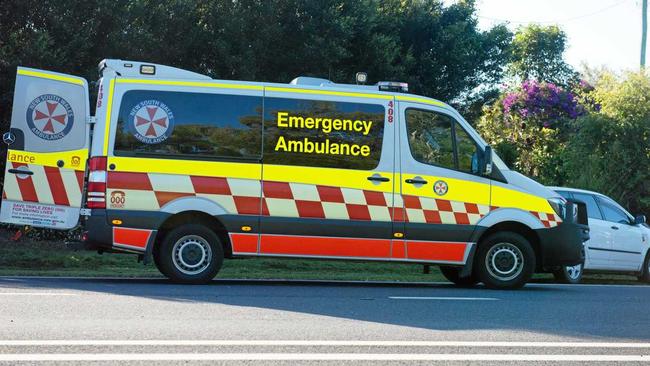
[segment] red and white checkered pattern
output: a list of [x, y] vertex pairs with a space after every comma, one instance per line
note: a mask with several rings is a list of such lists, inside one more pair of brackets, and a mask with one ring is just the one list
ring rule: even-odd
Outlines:
[[36, 164], [29, 164], [13, 162], [7, 162], [7, 169], [25, 169], [33, 173], [30, 175], [18, 175], [6, 172], [3, 188], [2, 198], [14, 201], [36, 202], [42, 204], [75, 207], [80, 207], [81, 203], [82, 190], [84, 179], [84, 171], [54, 167], [44, 166]]
[[[260, 182], [256, 180], [229, 178], [137, 173], [109, 172], [108, 183], [108, 197], [115, 191], [124, 192], [125, 202], [118, 208], [109, 203], [109, 208], [115, 208], [137, 210], [156, 210], [175, 199], [182, 197], [202, 197], [218, 204], [231, 214], [256, 215], [261, 211], [264, 216], [383, 221], [401, 221], [422, 223], [474, 225], [491, 210], [489, 205], [471, 203], [415, 196], [402, 196], [384, 192], [308, 184], [270, 181]], [[560, 220], [556, 215], [532, 212], [547, 227], [556, 226]], [[264, 198], [259, 198], [262, 191]]]
[[560, 217], [554, 214], [548, 213], [544, 213], [540, 212], [530, 211], [533, 215], [539, 219], [545, 227], [549, 228], [558, 226], [562, 221]]

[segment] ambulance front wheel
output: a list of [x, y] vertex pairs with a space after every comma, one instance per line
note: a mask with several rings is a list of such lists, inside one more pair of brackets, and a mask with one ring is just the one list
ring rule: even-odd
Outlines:
[[484, 283], [486, 287], [494, 289], [515, 289], [523, 287], [532, 277], [535, 269], [535, 254], [533, 248], [526, 238], [519, 234], [512, 232], [497, 232], [490, 235], [480, 242], [475, 261], [478, 278]]
[[166, 234], [161, 243], [159, 250], [159, 270], [174, 282], [190, 284], [206, 284], [214, 278], [222, 266], [224, 257], [223, 246], [216, 234], [204, 225], [188, 224], [176, 228]]

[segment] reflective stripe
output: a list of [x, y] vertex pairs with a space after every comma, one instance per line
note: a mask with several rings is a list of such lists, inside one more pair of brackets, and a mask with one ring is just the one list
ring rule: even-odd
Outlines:
[[420, 259], [430, 261], [455, 262], [464, 262], [464, 254], [468, 243], [446, 242], [407, 241], [406, 240], [408, 259]]
[[[226, 177], [231, 178], [254, 179], [260, 180], [261, 176], [261, 164], [257, 163], [243, 163], [189, 160], [162, 159], [148, 158], [116, 157], [110, 156], [107, 163], [116, 165], [116, 170], [120, 172], [130, 172], [146, 174], [151, 173], [173, 174], [180, 175], [193, 175], [211, 177]], [[116, 174], [112, 172], [109, 174]]]
[[59, 75], [42, 72], [23, 69], [24, 68], [18, 68], [17, 74], [21, 75], [30, 76], [41, 78], [54, 80], [69, 83], [75, 84], [83, 86], [85, 85], [85, 81], [80, 78], [69, 76]]
[[[23, 179], [19, 178], [13, 174], [9, 173], [8, 175], [13, 175], [16, 180], [20, 193], [21, 201], [38, 202], [38, 198], [32, 177], [30, 176]], [[13, 168], [18, 168], [23, 166], [27, 166], [27, 164], [21, 163], [12, 163]]]
[[[85, 169], [85, 162], [88, 156], [88, 149], [81, 149], [68, 151], [54, 152], [33, 152], [14, 150], [7, 150], [7, 161], [11, 161], [15, 163], [23, 163], [27, 162], [31, 165], [37, 165], [54, 167], [58, 167], [58, 162], [63, 160], [65, 169], [71, 169], [83, 172]], [[79, 158], [79, 164], [73, 167], [72, 162], [73, 158]]]
[[38, 165], [31, 165], [31, 164], [27, 167], [34, 173], [30, 178], [32, 181], [38, 198], [38, 202], [44, 204], [54, 204], [53, 192], [47, 179], [45, 173], [45, 167]]
[[262, 91], [263, 87], [259, 85], [235, 84], [205, 81], [190, 81], [168, 80], [137, 79], [126, 78], [118, 78], [116, 83], [123, 84], [134, 84], [157, 85], [179, 86], [196, 87], [216, 88], [235, 89], [257, 90]]
[[231, 242], [232, 250], [233, 254], [257, 253], [258, 238], [258, 234], [234, 233], [229, 234]]
[[[44, 167], [44, 170], [46, 177], [51, 193], [53, 199], [53, 203], [57, 205], [69, 206], [68, 194], [66, 192], [66, 188], [62, 178], [60, 169], [51, 167]], [[76, 192], [76, 186], [75, 189]]]
[[112, 109], [114, 89], [115, 79], [111, 79], [109, 85], [106, 107], [106, 115], [104, 137], [103, 152], [102, 156], [107, 156], [108, 154], [109, 139], [110, 133], [110, 129]]
[[125, 228], [117, 227], [113, 227], [113, 245], [120, 246], [128, 247], [141, 250], [145, 250], [152, 230], [138, 229]]
[[385, 239], [348, 238], [330, 237], [320, 237], [298, 236], [261, 234], [260, 254], [291, 255], [318, 256], [351, 257], [389, 258], [391, 240]]
[[407, 101], [421, 103], [438, 106], [444, 107], [446, 105], [445, 104], [439, 101], [434, 100], [420, 97], [416, 97], [403, 95], [397, 95], [396, 97], [398, 101]]
[[393, 100], [394, 96], [389, 94], [376, 94], [368, 93], [346, 92], [334, 91], [311, 89], [290, 88], [284, 87], [280, 87], [268, 86], [264, 89], [267, 91], [274, 92], [286, 93], [309, 94], [324, 95], [366, 98], [389, 100]]

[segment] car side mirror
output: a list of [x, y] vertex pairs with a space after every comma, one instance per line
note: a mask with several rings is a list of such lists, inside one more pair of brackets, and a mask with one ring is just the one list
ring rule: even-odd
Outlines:
[[493, 155], [491, 146], [488, 145], [483, 152], [483, 156], [481, 160], [481, 173], [486, 176], [491, 174], [492, 173]]
[[634, 220], [635, 225], [644, 224], [646, 223], [646, 216], [644, 215], [637, 215], [635, 218], [635, 222]]

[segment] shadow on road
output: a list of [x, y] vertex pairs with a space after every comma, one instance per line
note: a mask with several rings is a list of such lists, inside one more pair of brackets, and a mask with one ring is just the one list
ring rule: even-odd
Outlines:
[[[280, 281], [215, 281], [210, 285], [196, 286], [171, 284], [165, 280], [117, 279], [0, 278], [0, 289], [22, 290], [61, 289], [95, 293], [146, 298], [164, 301], [207, 304], [211, 303], [243, 307], [262, 308], [434, 330], [509, 330], [544, 333], [565, 336], [597, 338], [650, 339], [650, 319], [646, 311], [650, 294], [646, 287], [588, 286], [529, 286], [517, 291], [496, 291], [478, 287], [474, 289], [461, 289], [442, 284], [422, 285], [370, 285], [337, 283], [331, 284], [307, 282], [287, 283]], [[390, 297], [407, 297], [411, 299], [393, 299]], [[433, 297], [433, 299], [412, 299], [419, 297]]]

